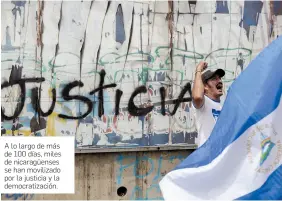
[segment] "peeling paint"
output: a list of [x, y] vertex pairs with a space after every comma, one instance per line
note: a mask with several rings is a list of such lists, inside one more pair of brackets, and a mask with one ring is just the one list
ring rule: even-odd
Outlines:
[[125, 33], [124, 26], [125, 26], [124, 24], [123, 13], [121, 4], [119, 4], [117, 9], [116, 16], [116, 41], [120, 43], [122, 45], [125, 40]]
[[[40, 135], [44, 136], [75, 135], [77, 147], [148, 146], [194, 144], [197, 134], [190, 101], [181, 103], [173, 116], [169, 111], [173, 111], [176, 100], [186, 84], [193, 82], [195, 67], [199, 61], [206, 60], [211, 68], [223, 68], [226, 72], [224, 79], [224, 100], [231, 84], [257, 54], [270, 42], [282, 33], [281, 2], [245, 1], [241, 2], [227, 1], [206, 2], [198, 1], [152, 1], [148, 2], [100, 1], [29, 1], [4, 1], [2, 5], [3, 22], [2, 27], [2, 79], [7, 80], [14, 75], [12, 68], [15, 64], [22, 67], [21, 78], [45, 78], [43, 83], [29, 83], [26, 88], [26, 99], [18, 120], [22, 127], [15, 132], [11, 130], [13, 121], [2, 121], [3, 135]], [[87, 104], [78, 100], [69, 101], [62, 96], [62, 91], [67, 84], [74, 81], [80, 81], [84, 86], [72, 88], [70, 95], [80, 95], [91, 101], [93, 107], [86, 118], [78, 120], [62, 119], [57, 115], [79, 116], [87, 111]], [[13, 86], [2, 90], [2, 104], [8, 116], [12, 115], [22, 95], [19, 87]], [[34, 87], [40, 88], [40, 104], [46, 113], [52, 104], [52, 90], [56, 89], [57, 94], [55, 109], [49, 117], [39, 117], [31, 104], [31, 92]], [[155, 106], [153, 110], [145, 115], [137, 117], [131, 115], [128, 104], [133, 91], [143, 84], [148, 92], [139, 94], [134, 99], [135, 105], [139, 107]], [[90, 95], [89, 92], [97, 88], [100, 82], [100, 73], [103, 69], [106, 73], [103, 85], [114, 84], [114, 88], [104, 89], [103, 93]], [[163, 113], [160, 90], [161, 86], [164, 90], [166, 105]], [[104, 111], [103, 115], [99, 117], [99, 111]], [[115, 95], [122, 91], [119, 98]], [[188, 92], [185, 97], [189, 99]]]

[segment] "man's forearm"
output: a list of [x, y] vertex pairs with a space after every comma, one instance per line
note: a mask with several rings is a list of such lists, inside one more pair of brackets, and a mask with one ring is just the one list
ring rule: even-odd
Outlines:
[[202, 98], [203, 98], [204, 94], [204, 87], [201, 76], [201, 72], [200, 71], [196, 71], [195, 73], [195, 77], [193, 86], [192, 93], [193, 99]]
[[193, 103], [197, 109], [198, 108], [201, 107], [203, 103], [204, 99], [204, 85], [202, 81], [201, 72], [205, 70], [207, 67], [207, 63], [205, 62], [200, 62], [196, 68], [195, 75], [195, 77], [192, 91], [192, 95]]

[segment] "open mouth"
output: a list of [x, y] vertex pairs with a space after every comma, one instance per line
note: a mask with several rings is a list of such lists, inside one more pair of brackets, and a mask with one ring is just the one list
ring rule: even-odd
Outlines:
[[216, 87], [218, 90], [222, 90], [223, 86], [222, 83], [220, 83], [216, 85]]

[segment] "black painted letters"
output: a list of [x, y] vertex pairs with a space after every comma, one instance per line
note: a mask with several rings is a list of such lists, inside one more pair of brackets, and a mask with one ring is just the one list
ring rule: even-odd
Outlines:
[[78, 95], [70, 96], [69, 93], [71, 90], [72, 89], [78, 86], [81, 87], [85, 86], [84, 85], [81, 81], [75, 81], [70, 83], [63, 89], [62, 96], [63, 98], [68, 101], [76, 99], [77, 100], [79, 100], [87, 104], [88, 108], [87, 112], [86, 113], [82, 115], [77, 117], [69, 116], [61, 114], [57, 115], [61, 118], [70, 119], [79, 119], [84, 118], [89, 114], [91, 113], [93, 106], [91, 100], [83, 96]]
[[146, 93], [147, 91], [146, 87], [142, 85], [142, 86], [139, 87], [135, 89], [135, 90], [131, 96], [128, 104], [128, 113], [129, 111], [130, 115], [135, 116], [144, 116], [153, 110], [154, 106], [152, 106], [144, 108], [139, 108], [135, 106], [134, 102], [134, 98], [140, 93]]

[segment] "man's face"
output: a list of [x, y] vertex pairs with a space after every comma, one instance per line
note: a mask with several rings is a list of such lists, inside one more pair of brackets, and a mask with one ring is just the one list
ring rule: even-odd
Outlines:
[[206, 83], [205, 86], [206, 93], [211, 95], [215, 97], [219, 97], [223, 95], [223, 86], [221, 78], [217, 75], [214, 76], [207, 81], [207, 85]]

